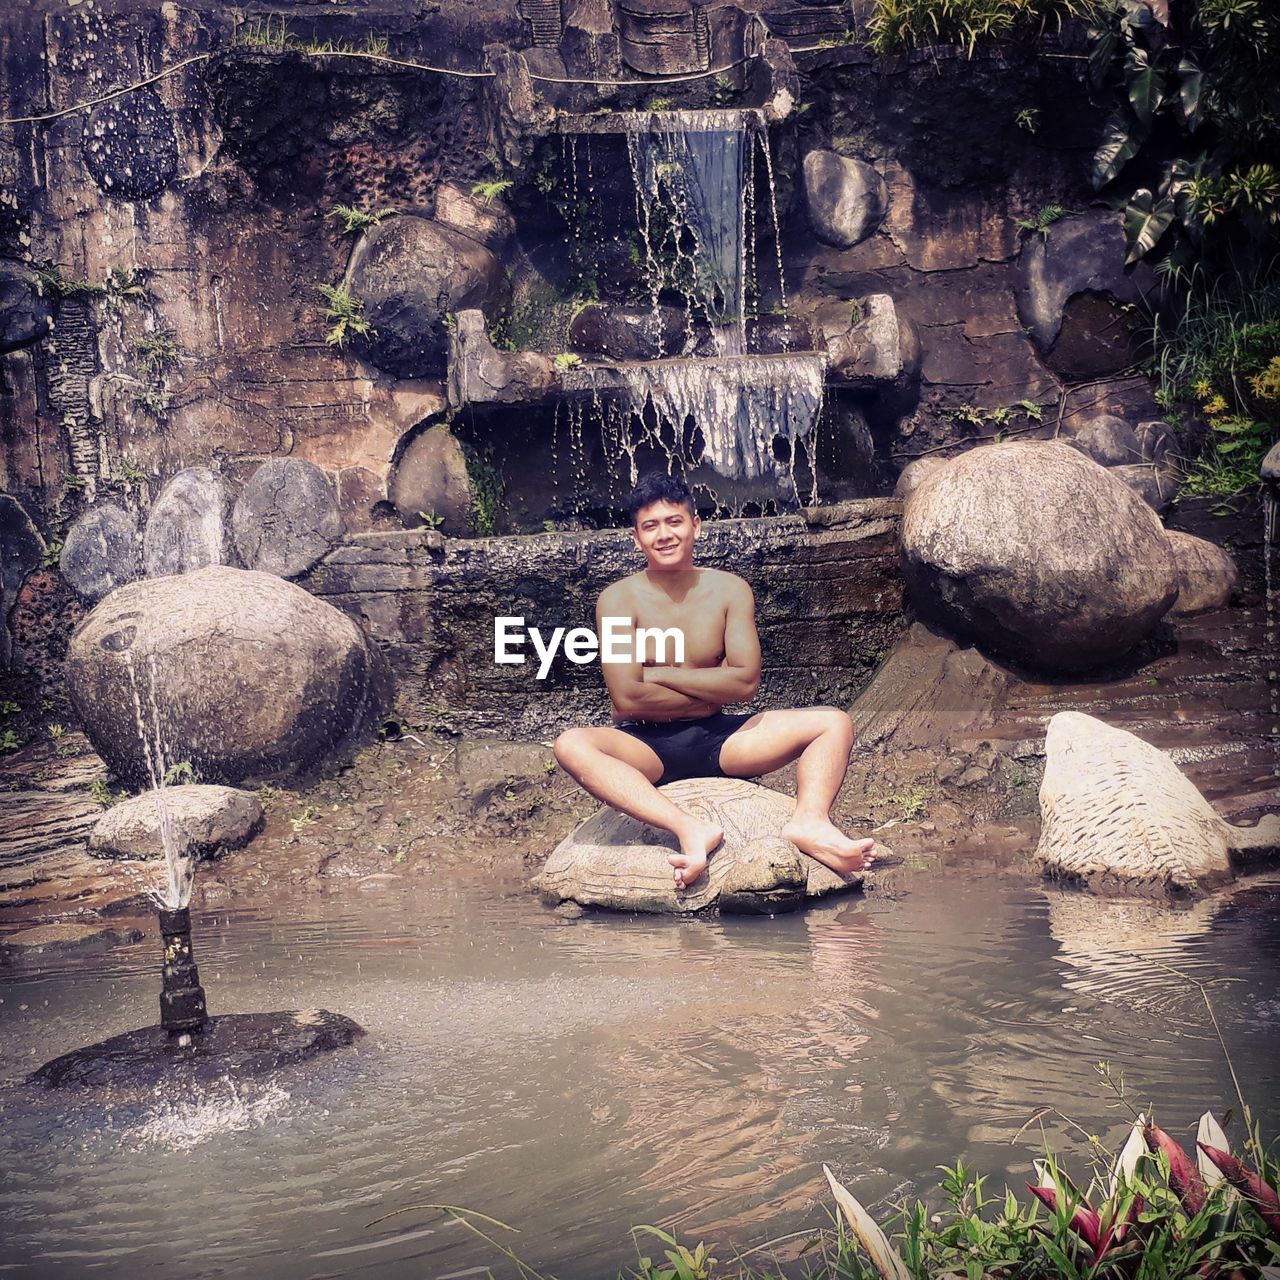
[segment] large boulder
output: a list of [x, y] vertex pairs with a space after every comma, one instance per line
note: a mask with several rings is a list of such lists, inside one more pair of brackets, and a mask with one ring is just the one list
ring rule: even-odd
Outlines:
[[1085, 670], [1119, 658], [1146, 637], [1178, 596], [1177, 574], [1165, 532], [1153, 510], [1123, 482], [1080, 453], [1055, 441], [1001, 443], [968, 451], [925, 479], [906, 504], [901, 535], [902, 566], [913, 601], [922, 613], [1021, 662], [1052, 669]]
[[411, 439], [397, 463], [389, 485], [390, 498], [405, 525], [410, 528], [429, 524], [450, 536], [468, 536], [474, 529], [473, 501], [475, 497], [462, 445], [445, 424], [437, 424], [422, 431]]
[[723, 845], [712, 855], [705, 874], [690, 889], [676, 890], [667, 857], [679, 848], [673, 835], [608, 808], [600, 811], [560, 842], [532, 883], [545, 900], [625, 911], [690, 915], [714, 907], [725, 913], [750, 914], [791, 911], [810, 899], [862, 887], [861, 875], [840, 875], [801, 853], [779, 834], [794, 809], [794, 799], [743, 779], [689, 779], [664, 785], [660, 790], [682, 809], [720, 824], [726, 834]]
[[182, 857], [211, 856], [243, 846], [261, 825], [263, 814], [261, 803], [253, 793], [226, 786], [193, 784], [162, 787], [161, 791], [151, 790], [111, 807], [97, 823], [89, 837], [89, 853], [100, 858], [142, 859], [164, 856], [161, 809], [177, 856]]
[[1227, 604], [1239, 583], [1239, 571], [1231, 555], [1224, 549], [1209, 541], [1179, 531], [1169, 530], [1167, 534], [1173, 555], [1179, 582], [1179, 597], [1173, 608], [1174, 613], [1184, 614], [1219, 608]]
[[1272, 446], [1264, 457], [1260, 470], [1261, 479], [1274, 488], [1280, 485], [1280, 441]]
[[1104, 466], [1114, 466], [1140, 463], [1143, 459], [1141, 444], [1134, 429], [1122, 419], [1113, 415], [1102, 414], [1067, 429], [1062, 436], [1063, 440]]
[[150, 511], [143, 540], [143, 560], [146, 577], [155, 577], [185, 573], [210, 565], [217, 565], [226, 562], [225, 517], [228, 497], [222, 478], [207, 467], [198, 466], [181, 470], [164, 485]]
[[493, 313], [504, 296], [506, 277], [500, 262], [488, 248], [453, 228], [423, 217], [403, 215], [383, 221], [364, 234], [352, 255], [345, 280], [352, 294], [364, 304], [364, 314], [377, 333], [362, 345], [375, 365], [400, 378], [439, 376], [446, 370], [448, 348], [446, 318], [466, 308], [481, 308]]
[[42, 564], [46, 551], [46, 544], [22, 504], [11, 495], [0, 493], [0, 667], [9, 667], [12, 656], [12, 637], [8, 624], [23, 585], [29, 575]]
[[939, 454], [933, 454], [916, 458], [905, 466], [897, 479], [893, 496], [904, 501], [912, 495], [928, 477], [946, 465], [951, 460]]
[[803, 186], [810, 223], [817, 238], [835, 248], [850, 248], [874, 233], [884, 219], [888, 204], [887, 188], [883, 177], [871, 166], [861, 161], [844, 157], [832, 151], [817, 149], [807, 153], [803, 162]]
[[23, 264], [8, 260], [0, 260], [0, 355], [27, 346], [43, 338], [49, 331], [50, 311], [48, 303], [42, 295], [36, 273]]
[[824, 331], [830, 364], [830, 377], [862, 390], [885, 389], [912, 379], [919, 369], [920, 347], [918, 335], [909, 320], [900, 316], [891, 295], [875, 294], [854, 302], [849, 327], [842, 332]]
[[164, 758], [169, 764], [187, 761], [208, 781], [230, 783], [310, 764], [340, 744], [358, 726], [370, 695], [370, 657], [361, 631], [347, 615], [272, 574], [212, 566], [187, 574], [139, 581], [117, 589], [89, 613], [72, 637], [66, 661], [70, 699], [93, 746], [119, 776], [139, 785], [149, 782], [143, 735], [153, 752], [156, 720]]
[[332, 485], [324, 471], [311, 462], [293, 458], [275, 458], [261, 465], [254, 473], [236, 500], [232, 515], [232, 532], [239, 555], [244, 566], [288, 578], [296, 577], [314, 566], [343, 539], [345, 526]]
[[1100, 887], [1151, 889], [1179, 893], [1197, 892], [1232, 880], [1234, 860], [1275, 853], [1280, 839], [1280, 819], [1270, 815], [1252, 829], [1234, 828], [1224, 821], [1164, 753], [1132, 734], [1078, 712], [1060, 712], [1050, 720], [1046, 742], [1046, 769], [1040, 792], [1042, 830], [1035, 857], [1047, 874]]
[[140, 544], [137, 518], [133, 513], [111, 503], [102, 503], [82, 513], [68, 531], [59, 561], [59, 568], [64, 578], [82, 598], [96, 603], [117, 587], [138, 579], [140, 571]]

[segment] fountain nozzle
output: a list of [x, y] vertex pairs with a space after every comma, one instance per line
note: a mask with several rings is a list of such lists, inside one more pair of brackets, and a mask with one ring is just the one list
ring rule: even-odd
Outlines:
[[174, 1037], [202, 1030], [208, 1018], [205, 994], [200, 984], [198, 971], [193, 957], [189, 908], [184, 907], [175, 910], [160, 908], [159, 915], [164, 949], [163, 984], [160, 1000], [162, 1027]]

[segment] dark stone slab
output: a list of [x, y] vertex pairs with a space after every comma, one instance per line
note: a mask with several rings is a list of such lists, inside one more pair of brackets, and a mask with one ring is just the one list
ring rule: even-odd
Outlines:
[[175, 1091], [228, 1078], [238, 1081], [265, 1076], [302, 1063], [323, 1053], [346, 1047], [366, 1033], [351, 1018], [321, 1010], [221, 1015], [213, 1018], [185, 1046], [158, 1025], [134, 1030], [62, 1055], [44, 1064], [28, 1077], [28, 1083], [51, 1089], [109, 1090], [116, 1094], [146, 1093], [160, 1087]]
[[173, 118], [155, 93], [149, 90], [137, 90], [96, 109], [90, 116], [83, 135], [82, 150], [85, 162], [94, 180], [105, 193], [126, 200], [147, 199], [159, 193], [176, 174], [178, 162], [177, 142]]

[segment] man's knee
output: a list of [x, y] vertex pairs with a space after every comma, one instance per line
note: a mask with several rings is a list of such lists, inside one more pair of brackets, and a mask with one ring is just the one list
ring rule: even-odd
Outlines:
[[592, 744], [590, 730], [583, 728], [572, 728], [561, 733], [553, 742], [553, 754], [558, 764], [567, 771], [572, 772], [579, 766], [594, 748]]
[[851, 744], [854, 737], [854, 725], [851, 717], [841, 709], [833, 706], [823, 706], [815, 709], [821, 717], [820, 721], [823, 732], [830, 732], [848, 740]]

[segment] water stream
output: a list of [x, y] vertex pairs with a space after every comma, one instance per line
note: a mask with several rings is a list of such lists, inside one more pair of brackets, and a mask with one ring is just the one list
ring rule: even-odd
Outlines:
[[[828, 1221], [819, 1163], [827, 1160], [869, 1205], [936, 1184], [936, 1166], [963, 1155], [1000, 1184], [1019, 1187], [1043, 1139], [1027, 1119], [1048, 1103], [1109, 1142], [1121, 1136], [1125, 1117], [1093, 1068], [1108, 1059], [1139, 1106], [1154, 1100], [1160, 1123], [1182, 1137], [1202, 1110], [1233, 1105], [1232, 1080], [1198, 994], [1162, 964], [1208, 981], [1242, 1086], [1270, 1134], [1280, 1120], [1280, 889], [1255, 882], [1245, 897], [1181, 913], [1083, 898], [1015, 878], [936, 868], [897, 872], [881, 892], [791, 917], [705, 921], [591, 917], [568, 923], [540, 908], [519, 882], [437, 880], [237, 906], [234, 917], [197, 912], [203, 976], [220, 1009], [342, 1008], [370, 1031], [357, 1050], [258, 1088], [227, 1086], [139, 1107], [58, 1111], [10, 1085], [48, 1055], [152, 1019], [156, 984], [151, 946], [118, 949], [91, 964], [72, 956], [36, 971], [0, 970], [0, 1221], [0, 1265], [27, 1276], [213, 1277], [444, 1277], [511, 1268], [486, 1245], [427, 1209], [380, 1217], [428, 1201], [470, 1206], [521, 1228], [502, 1241], [560, 1280], [612, 1277], [633, 1258], [627, 1228], [649, 1222], [716, 1243], [719, 1257]], [[1077, 1173], [1087, 1173], [1078, 1135], [1052, 1114], [1042, 1128]]]

